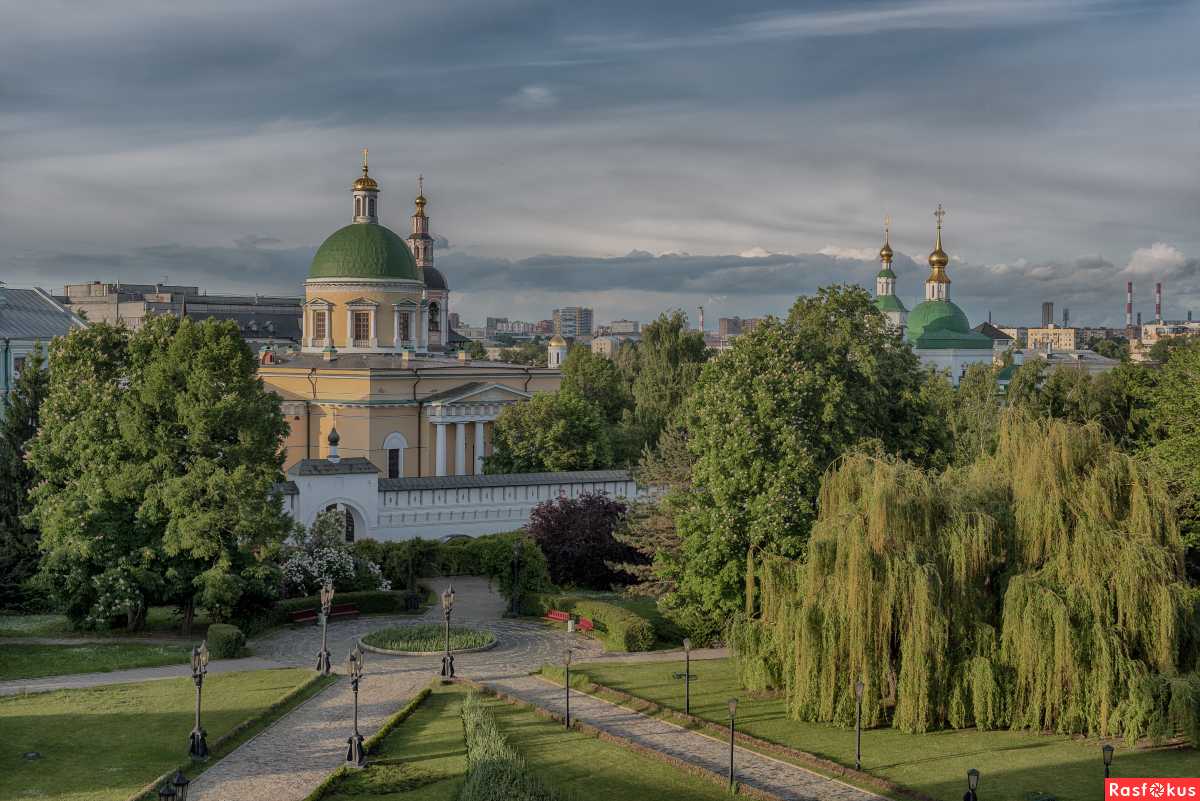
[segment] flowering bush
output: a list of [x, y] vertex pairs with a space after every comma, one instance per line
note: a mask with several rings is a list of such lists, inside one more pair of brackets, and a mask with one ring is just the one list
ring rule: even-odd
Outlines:
[[329, 583], [339, 590], [391, 590], [391, 584], [383, 575], [379, 565], [354, 554], [344, 539], [342, 516], [334, 511], [319, 514], [309, 531], [299, 531], [295, 537], [296, 545], [290, 552], [282, 566], [286, 591], [290, 597], [315, 595], [325, 583]]
[[88, 628], [103, 628], [108, 627], [123, 619], [128, 621], [141, 619], [145, 612], [146, 602], [144, 593], [135, 571], [123, 559], [117, 565], [92, 578], [96, 593], [95, 600], [83, 621], [83, 625]]

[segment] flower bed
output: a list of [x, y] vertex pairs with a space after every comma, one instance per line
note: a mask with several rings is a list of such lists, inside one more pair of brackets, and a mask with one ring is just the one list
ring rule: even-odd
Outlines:
[[[423, 624], [419, 625], [395, 627], [371, 632], [362, 638], [363, 645], [379, 651], [409, 654], [440, 653], [445, 650], [445, 635], [444, 626], [437, 624]], [[496, 641], [495, 635], [489, 631], [450, 626], [450, 646], [452, 651], [480, 650], [492, 647]]]

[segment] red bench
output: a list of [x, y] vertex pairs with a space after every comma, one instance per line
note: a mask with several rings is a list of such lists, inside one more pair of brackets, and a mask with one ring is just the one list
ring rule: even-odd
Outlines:
[[577, 628], [581, 631], [586, 632], [590, 632], [594, 630], [594, 622], [587, 618], [580, 617], [577, 623]]
[[558, 622], [562, 622], [564, 623], [570, 620], [571, 616], [568, 612], [553, 609], [546, 612], [545, 619]]
[[[360, 614], [360, 610], [353, 604], [332, 605], [329, 615], [330, 619], [341, 617], [353, 617]], [[319, 607], [318, 609], [304, 610], [290, 613], [290, 618], [292, 623], [306, 623], [311, 621], [315, 622], [319, 620]]]

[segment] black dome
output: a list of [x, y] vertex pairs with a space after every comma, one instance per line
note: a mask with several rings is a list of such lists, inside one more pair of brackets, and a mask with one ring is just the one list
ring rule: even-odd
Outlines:
[[421, 271], [426, 289], [437, 290], [448, 290], [446, 280], [442, 273], [435, 268], [431, 267], [422, 267]]

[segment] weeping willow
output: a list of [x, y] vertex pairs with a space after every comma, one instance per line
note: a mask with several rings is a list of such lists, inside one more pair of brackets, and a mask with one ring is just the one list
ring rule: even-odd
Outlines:
[[864, 681], [863, 722], [917, 732], [944, 727], [1010, 728], [1135, 738], [1185, 735], [1200, 744], [1200, 591], [1185, 583], [1182, 546], [1165, 486], [1141, 463], [1115, 449], [1097, 427], [1028, 419], [1013, 413], [1002, 420], [997, 450], [968, 466], [933, 475], [906, 463], [858, 455], [847, 456], [826, 475], [819, 496], [819, 513], [804, 562], [750, 556], [747, 566], [746, 617], [730, 628], [740, 682], [749, 689], [782, 689], [789, 714], [799, 719], [848, 723], [854, 720], [856, 679]]

